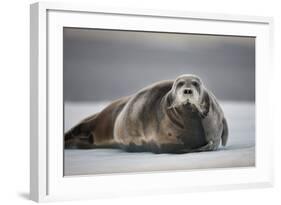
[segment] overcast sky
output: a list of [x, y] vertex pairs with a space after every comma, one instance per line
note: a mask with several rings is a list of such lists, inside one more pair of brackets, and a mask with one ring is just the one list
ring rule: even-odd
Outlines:
[[254, 101], [255, 97], [255, 39], [251, 37], [223, 36], [201, 35], [161, 33], [102, 30], [86, 29], [64, 28], [64, 99], [67, 101], [103, 101], [112, 100], [122, 96], [129, 95], [150, 84], [157, 81], [167, 79], [175, 79], [178, 75], [191, 73], [199, 75], [205, 84], [220, 100]]

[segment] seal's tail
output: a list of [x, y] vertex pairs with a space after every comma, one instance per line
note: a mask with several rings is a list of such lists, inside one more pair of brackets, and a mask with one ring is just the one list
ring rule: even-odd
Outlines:
[[64, 134], [64, 148], [67, 149], [87, 149], [94, 148], [94, 139], [93, 132], [95, 124], [95, 121], [97, 114], [94, 115], [89, 117], [85, 119], [76, 125]]

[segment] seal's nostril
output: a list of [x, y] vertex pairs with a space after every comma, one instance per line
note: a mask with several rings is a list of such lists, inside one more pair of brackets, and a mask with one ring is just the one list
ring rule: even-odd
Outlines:
[[192, 90], [190, 89], [184, 89], [183, 93], [186, 94], [192, 94]]

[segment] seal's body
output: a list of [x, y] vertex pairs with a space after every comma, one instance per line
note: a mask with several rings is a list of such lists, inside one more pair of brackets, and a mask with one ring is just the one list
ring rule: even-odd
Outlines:
[[183, 75], [178, 77], [175, 81], [161, 81], [143, 89], [131, 96], [121, 98], [113, 102], [102, 111], [82, 121], [65, 134], [65, 148], [87, 148], [110, 147], [117, 147], [122, 148], [128, 151], [149, 151], [157, 153], [183, 153], [187, 152], [216, 150], [219, 146], [222, 139], [222, 145], [226, 145], [228, 134], [227, 124], [222, 111], [213, 94], [204, 87], [199, 77], [192, 75]]

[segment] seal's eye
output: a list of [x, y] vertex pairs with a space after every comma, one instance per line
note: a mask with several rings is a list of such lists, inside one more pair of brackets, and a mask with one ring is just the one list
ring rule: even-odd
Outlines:
[[192, 81], [192, 85], [196, 87], [200, 86], [198, 85], [200, 84], [196, 81]]
[[184, 82], [180, 81], [177, 85], [177, 87], [182, 87], [184, 84]]

